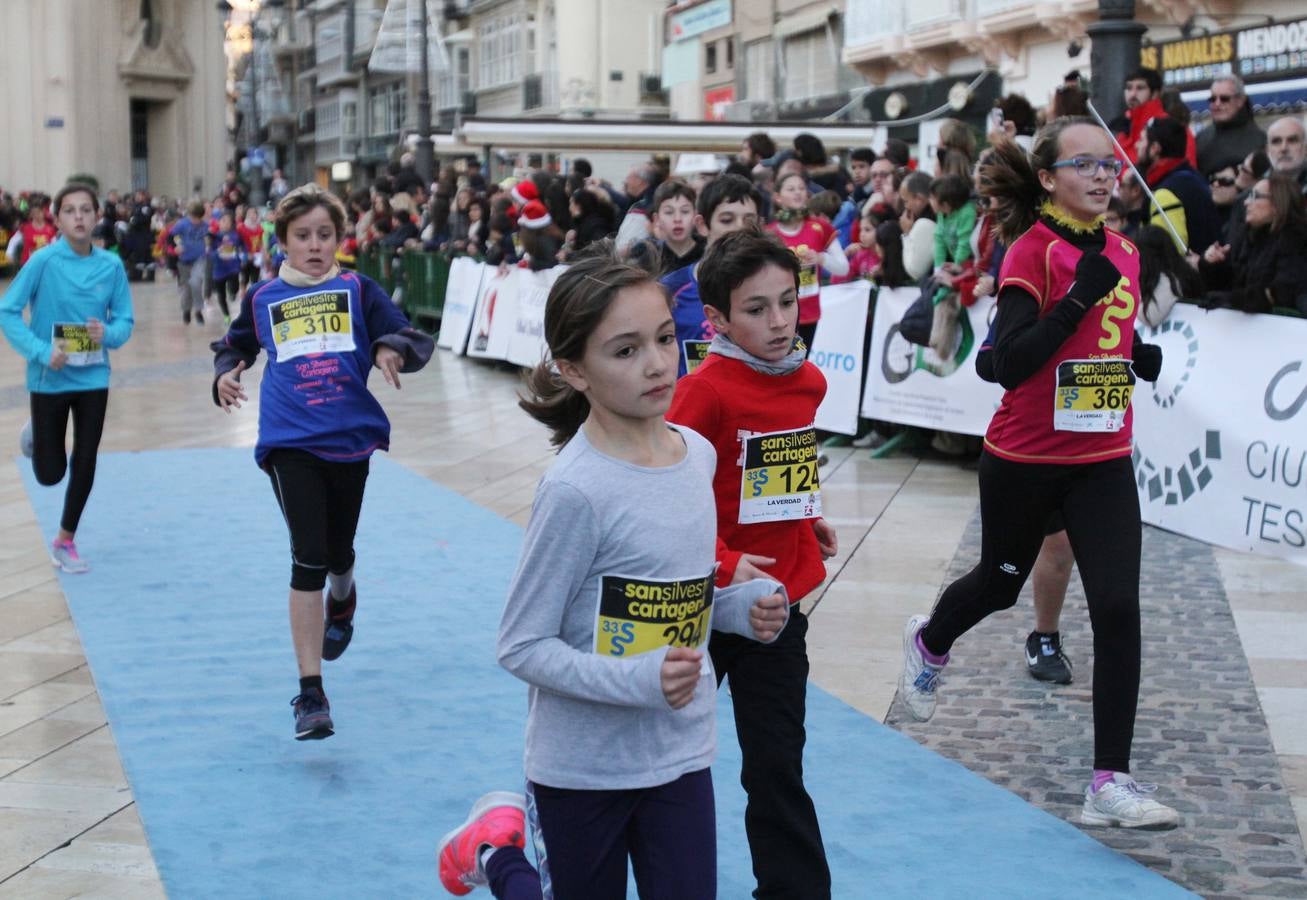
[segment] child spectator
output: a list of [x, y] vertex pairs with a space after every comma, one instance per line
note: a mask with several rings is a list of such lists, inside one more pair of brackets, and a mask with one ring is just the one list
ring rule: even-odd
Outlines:
[[654, 191], [652, 224], [656, 235], [661, 238], [661, 272], [668, 273], [684, 267], [696, 261], [702, 256], [705, 244], [704, 238], [694, 228], [696, 191], [687, 184], [678, 180], [667, 180]]

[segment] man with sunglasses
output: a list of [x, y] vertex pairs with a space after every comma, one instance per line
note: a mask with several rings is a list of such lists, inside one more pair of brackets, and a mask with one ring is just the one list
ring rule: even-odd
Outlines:
[[1200, 254], [1219, 236], [1219, 215], [1213, 202], [1209, 185], [1193, 168], [1185, 157], [1187, 128], [1175, 119], [1163, 118], [1149, 122], [1137, 146], [1137, 165], [1156, 197], [1156, 204], [1151, 207], [1151, 224], [1165, 228], [1164, 215], [1168, 218], [1188, 247], [1176, 247], [1183, 254], [1190, 251]]
[[1197, 136], [1196, 145], [1199, 171], [1208, 176], [1228, 166], [1237, 166], [1251, 153], [1266, 146], [1267, 135], [1255, 122], [1242, 79], [1233, 74], [1220, 76], [1212, 82], [1208, 100], [1212, 123]]

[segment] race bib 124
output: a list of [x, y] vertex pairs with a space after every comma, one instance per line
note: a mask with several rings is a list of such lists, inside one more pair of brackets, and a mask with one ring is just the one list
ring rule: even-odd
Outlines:
[[739, 523], [744, 524], [772, 521], [819, 518], [822, 513], [818, 466], [819, 447], [814, 429], [810, 426], [806, 428], [753, 435], [743, 438], [744, 446]]

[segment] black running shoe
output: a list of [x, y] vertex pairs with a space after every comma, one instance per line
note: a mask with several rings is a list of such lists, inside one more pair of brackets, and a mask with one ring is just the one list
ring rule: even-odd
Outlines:
[[322, 658], [329, 661], [338, 659], [345, 651], [351, 641], [353, 630], [352, 622], [356, 605], [356, 588], [352, 587], [347, 600], [339, 603], [331, 598], [328, 590], [326, 604], [326, 617], [323, 641]]
[[1059, 634], [1043, 635], [1033, 631], [1027, 638], [1025, 654], [1028, 670], [1035, 679], [1046, 682], [1065, 685], [1072, 683], [1072, 663], [1063, 651]]
[[291, 701], [295, 719], [295, 736], [297, 740], [318, 740], [331, 736], [334, 732], [334, 726], [330, 714], [329, 702], [320, 688], [308, 688]]

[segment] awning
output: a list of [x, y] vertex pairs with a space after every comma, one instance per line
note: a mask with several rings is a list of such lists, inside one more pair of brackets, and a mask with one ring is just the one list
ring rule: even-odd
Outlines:
[[[1265, 114], [1307, 111], [1307, 77], [1279, 81], [1245, 84], [1245, 91], [1255, 113]], [[1205, 88], [1201, 90], [1187, 91], [1181, 94], [1181, 99], [1197, 117], [1208, 117], [1210, 113], [1208, 99], [1211, 89]]]
[[824, 27], [829, 19], [840, 14], [841, 6], [834, 4], [824, 4], [818, 7], [786, 16], [774, 24], [773, 37], [777, 39], [782, 39], [790, 36]]
[[472, 117], [463, 120], [460, 129], [452, 137], [465, 145], [509, 149], [544, 150], [598, 150], [736, 152], [747, 136], [758, 131], [766, 131], [778, 145], [789, 145], [798, 133], [813, 133], [832, 151], [840, 148], [870, 146], [884, 139], [872, 123], [839, 124], [812, 122], [776, 122], [740, 123], [628, 120], [487, 118]]

